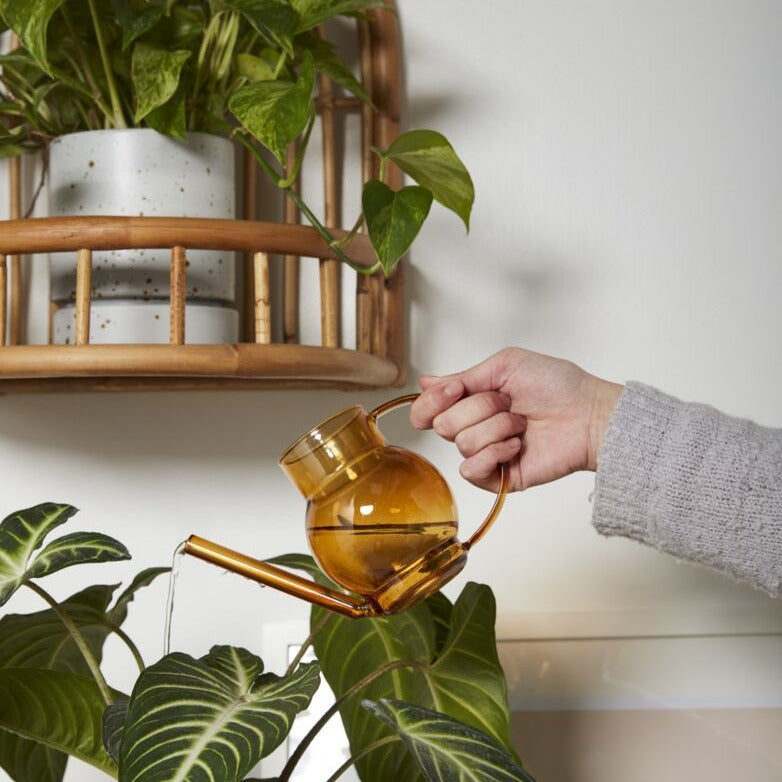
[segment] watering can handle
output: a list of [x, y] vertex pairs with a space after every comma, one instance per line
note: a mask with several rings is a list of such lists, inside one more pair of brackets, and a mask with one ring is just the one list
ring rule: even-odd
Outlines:
[[[463, 548], [468, 550], [478, 542], [485, 534], [498, 515], [502, 508], [509, 489], [510, 475], [507, 465], [503, 462], [500, 466], [500, 485], [494, 503], [487, 516], [469, 540], [463, 544]], [[419, 393], [411, 393], [388, 401], [373, 409], [367, 416], [375, 423], [379, 417], [392, 410], [407, 404], [411, 404], [419, 397]]]

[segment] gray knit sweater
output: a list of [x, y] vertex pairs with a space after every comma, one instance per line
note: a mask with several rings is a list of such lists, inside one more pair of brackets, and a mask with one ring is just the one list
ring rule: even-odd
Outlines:
[[746, 420], [730, 417], [708, 406], [683, 402], [637, 382], [628, 383], [613, 413], [599, 453], [592, 522], [601, 534], [625, 536], [646, 543], [680, 558], [710, 565], [751, 583], [778, 597], [782, 595], [782, 429], [764, 428]]

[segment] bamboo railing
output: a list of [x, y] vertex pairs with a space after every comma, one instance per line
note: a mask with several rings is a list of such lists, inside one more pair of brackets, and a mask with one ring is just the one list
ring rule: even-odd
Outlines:
[[[243, 219], [84, 216], [21, 219], [21, 178], [18, 159], [10, 162], [10, 220], [0, 221], [0, 392], [222, 388], [366, 388], [396, 386], [404, 384], [403, 277], [401, 264], [391, 277], [357, 274], [355, 344], [342, 344], [341, 262], [313, 228], [301, 224], [294, 203], [285, 198], [281, 222], [260, 221], [257, 217], [258, 170], [248, 155], [244, 172]], [[323, 147], [324, 222], [338, 238], [345, 236], [340, 193], [342, 151], [348, 164], [353, 153], [362, 181], [378, 174], [370, 147], [387, 145], [398, 133], [401, 81], [400, 44], [397, 14], [386, 9], [373, 11], [356, 23], [360, 78], [372, 99], [372, 107], [338, 92], [326, 77], [319, 78], [317, 102]], [[170, 253], [169, 344], [90, 345], [93, 253], [99, 251], [167, 248]], [[239, 253], [242, 260], [241, 341], [235, 344], [188, 344], [187, 257], [192, 250], [220, 250]], [[51, 344], [53, 306], [40, 316], [48, 320], [49, 345], [25, 344], [23, 323], [35, 314], [26, 312], [21, 269], [34, 255], [55, 252], [75, 252], [76, 278], [72, 345]], [[321, 344], [300, 344], [301, 263], [318, 263]], [[337, 136], [339, 112], [357, 113], [362, 125], [360, 149], [340, 150]], [[375, 261], [367, 237], [359, 233], [348, 246], [348, 254], [355, 263], [369, 268]], [[399, 171], [389, 165], [388, 184], [399, 186]], [[275, 270], [279, 268], [280, 287], [270, 284]]]

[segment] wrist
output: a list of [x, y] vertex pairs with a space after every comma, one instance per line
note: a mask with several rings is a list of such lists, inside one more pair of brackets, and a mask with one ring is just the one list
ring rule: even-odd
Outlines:
[[612, 413], [624, 389], [623, 385], [595, 378], [595, 388], [590, 417], [589, 425], [588, 470], [596, 471], [598, 454]]

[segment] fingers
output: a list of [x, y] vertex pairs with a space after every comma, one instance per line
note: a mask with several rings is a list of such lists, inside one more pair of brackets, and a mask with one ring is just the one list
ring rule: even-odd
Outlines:
[[[433, 419], [432, 427], [437, 434], [450, 441], [454, 441], [457, 435], [474, 426], [481, 425], [501, 413], [509, 413], [510, 399], [506, 394], [494, 391], [472, 394], [457, 401]], [[519, 433], [510, 430], [508, 435]]]
[[[454, 436], [454, 441], [461, 454], [467, 458], [472, 457], [493, 444], [499, 444], [519, 436], [525, 431], [527, 422], [525, 417], [505, 410], [479, 423], [461, 430]], [[437, 431], [437, 423], [439, 419], [435, 419], [435, 431]]]
[[426, 390], [412, 405], [410, 413], [410, 419], [413, 426], [420, 429], [426, 429], [431, 428], [435, 418], [461, 398], [464, 393], [464, 386], [458, 378], [431, 378], [431, 384], [426, 388], [422, 377], [422, 387]]
[[460, 467], [460, 474], [468, 481], [479, 487], [492, 491], [498, 491], [500, 470], [499, 465], [510, 461], [520, 454], [522, 447], [522, 440], [518, 437], [514, 437], [503, 442], [493, 443], [465, 460]]

